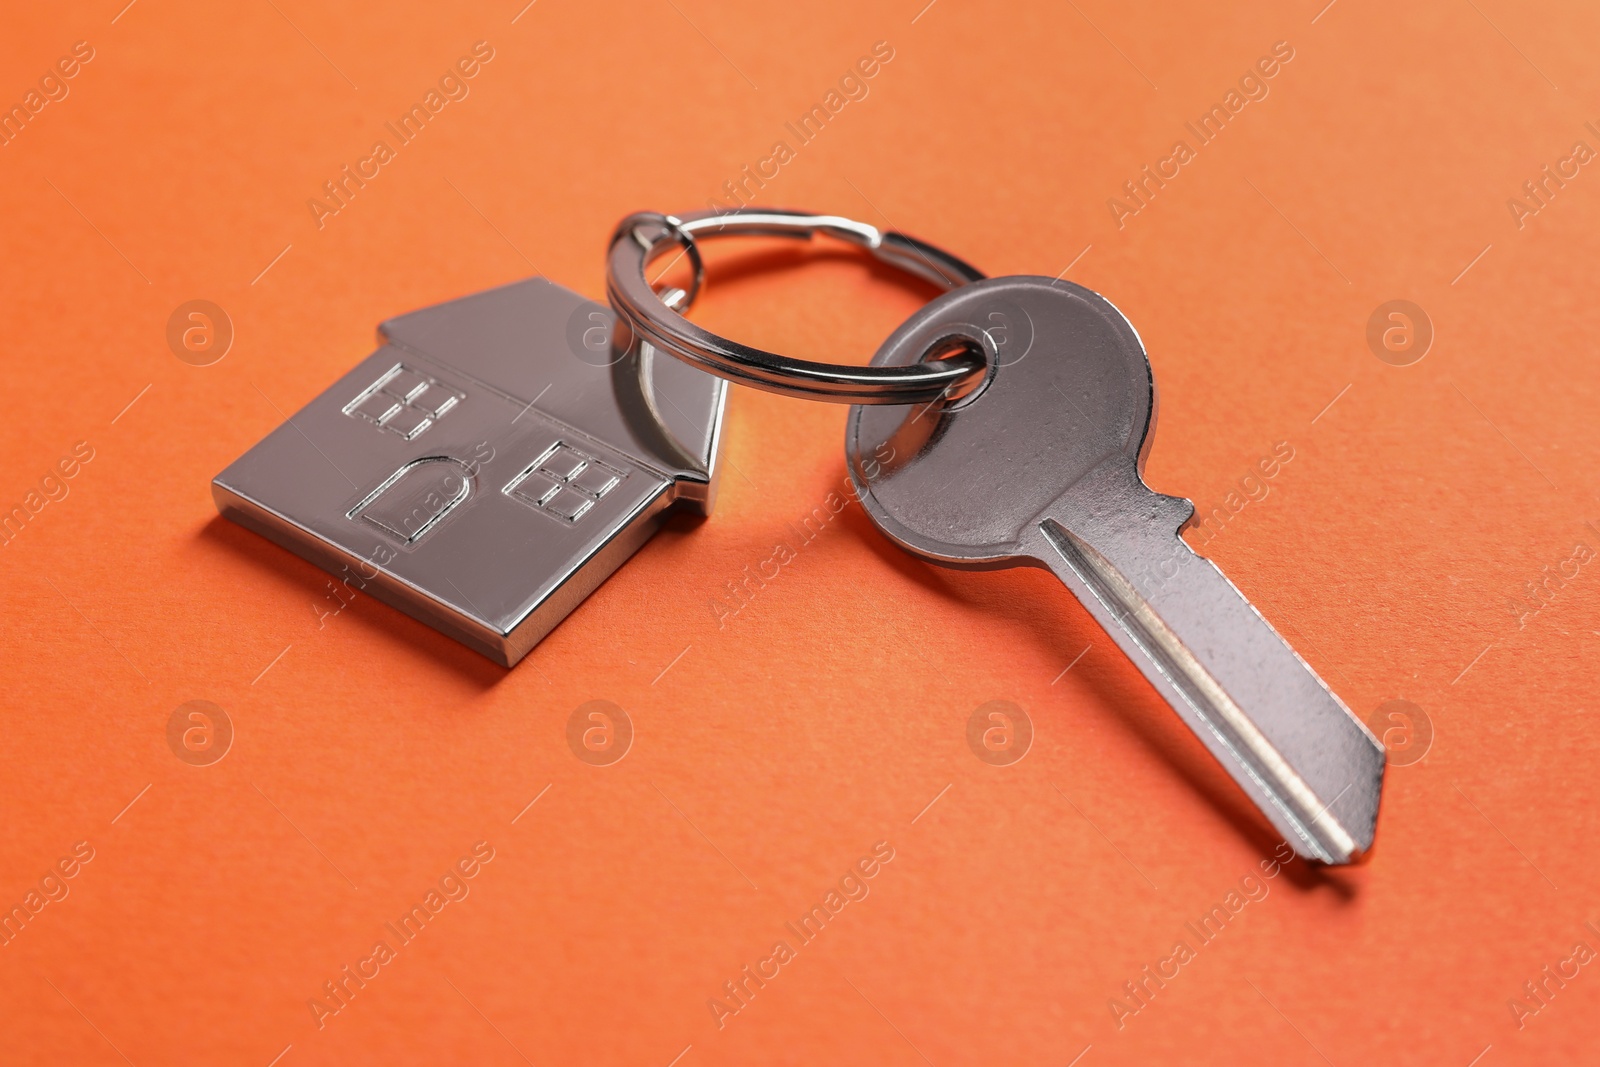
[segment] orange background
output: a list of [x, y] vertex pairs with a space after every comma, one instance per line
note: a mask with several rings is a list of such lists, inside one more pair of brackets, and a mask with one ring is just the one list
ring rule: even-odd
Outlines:
[[[516, 0], [473, 5], [97, 2], [13, 7], [0, 47], [0, 101], [15, 102], [79, 39], [96, 55], [0, 155], [7, 402], [0, 424], [0, 502], [9, 508], [81, 439], [96, 456], [0, 553], [3, 598], [0, 902], [16, 902], [81, 839], [96, 856], [0, 955], [6, 1063], [681, 1063], [1575, 1063], [1600, 1040], [1600, 966], [1587, 966], [1519, 1029], [1507, 1002], [1600, 926], [1596, 696], [1600, 577], [1586, 568], [1522, 626], [1508, 603], [1584, 543], [1598, 549], [1594, 264], [1600, 260], [1600, 176], [1587, 167], [1519, 230], [1505, 203], [1600, 121], [1600, 12], [1577, 2], [1250, 2], [1199, 13], [1159, 2], [989, 6], [954, 0], [734, 6], [691, 0], [610, 6]], [[1070, 596], [1044, 574], [940, 572], [896, 551], [852, 505], [740, 614], [719, 628], [710, 602], [843, 481], [843, 409], [734, 389], [718, 512], [660, 534], [510, 673], [365, 595], [318, 629], [324, 574], [214, 514], [208, 479], [370, 351], [381, 318], [534, 273], [600, 298], [604, 240], [625, 212], [701, 208], [882, 39], [896, 56], [762, 194], [764, 202], [846, 214], [928, 238], [993, 274], [1063, 272], [1113, 299], [1143, 334], [1163, 396], [1148, 481], [1211, 509], [1281, 440], [1296, 457], [1205, 549], [1363, 719], [1390, 698], [1418, 704], [1435, 731], [1424, 761], [1390, 768], [1372, 861], [1321, 875], [1295, 862], [1119, 1031], [1107, 1004], [1274, 849], [1269, 828]], [[843, 255], [797, 255], [780, 270], [716, 271], [751, 246], [721, 247], [697, 319], [731, 336], [804, 356], [861, 360], [928, 293]], [[305, 204], [480, 39], [496, 50], [470, 89], [320, 231]], [[1296, 51], [1269, 89], [1120, 230], [1105, 204], [1281, 39]], [[479, 840], [495, 850], [470, 887], [320, 1030], [307, 1004]], [[707, 1005], [880, 840], [896, 851], [870, 887], [720, 1030]], [[194, 368], [167, 349], [167, 316], [196, 297], [225, 307], [238, 335], [224, 360]], [[592, 698], [624, 707], [638, 734], [621, 763], [590, 767], [566, 747], [567, 717]], [[1426, 308], [1437, 336], [1421, 363], [1387, 366], [1364, 340], [1373, 308], [1402, 297]], [[966, 747], [967, 717], [991, 699], [1024, 707], [1037, 736], [1021, 763], [987, 766]], [[221, 705], [237, 733], [221, 763], [190, 767], [167, 746], [172, 710], [195, 698]]]

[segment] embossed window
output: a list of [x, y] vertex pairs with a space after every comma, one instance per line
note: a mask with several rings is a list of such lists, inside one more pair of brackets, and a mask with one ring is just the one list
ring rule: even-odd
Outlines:
[[344, 414], [373, 423], [408, 440], [414, 440], [463, 400], [465, 394], [398, 362], [343, 408]]
[[511, 498], [567, 523], [575, 523], [626, 477], [625, 473], [562, 441], [556, 441], [504, 487], [503, 492]]

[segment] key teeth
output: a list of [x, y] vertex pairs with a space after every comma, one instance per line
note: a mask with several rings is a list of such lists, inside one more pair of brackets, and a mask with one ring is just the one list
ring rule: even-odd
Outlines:
[[1180, 533], [1189, 526], [1196, 515], [1196, 508], [1192, 501], [1187, 498], [1157, 493], [1152, 518], [1171, 523], [1174, 530]]

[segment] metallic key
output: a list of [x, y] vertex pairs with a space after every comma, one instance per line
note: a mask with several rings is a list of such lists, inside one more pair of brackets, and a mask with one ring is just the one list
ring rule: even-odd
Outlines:
[[714, 498], [725, 382], [647, 348], [613, 346], [611, 310], [544, 280], [528, 280], [400, 316], [380, 325], [378, 350], [216, 477], [212, 492], [221, 513], [500, 663], [512, 666], [650, 537], [672, 510], [709, 514]]
[[1007, 277], [978, 282], [935, 299], [896, 330], [875, 355], [874, 365], [911, 364], [943, 340], [963, 339], [981, 344], [991, 356], [991, 376], [979, 392], [944, 408], [854, 407], [849, 422], [846, 454], [865, 509], [884, 533], [910, 551], [940, 564], [977, 569], [1042, 564], [1065, 583], [1300, 854], [1329, 863], [1349, 863], [1371, 847], [1384, 768], [1383, 747], [1211, 562], [1195, 554], [1177, 534], [1195, 510], [1188, 500], [1154, 493], [1141, 479], [1156, 404], [1149, 362], [1135, 330], [1110, 302], [1079, 285], [1037, 277]]

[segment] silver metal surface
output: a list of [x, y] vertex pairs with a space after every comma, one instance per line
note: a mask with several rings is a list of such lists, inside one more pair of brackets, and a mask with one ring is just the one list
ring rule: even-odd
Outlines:
[[1040, 277], [1008, 277], [979, 282], [936, 299], [895, 331], [872, 360], [875, 367], [912, 364], [940, 340], [960, 336], [985, 347], [994, 371], [978, 392], [954, 404], [928, 408], [853, 408], [847, 430], [847, 457], [864, 508], [886, 536], [931, 561], [958, 567], [1045, 566], [1064, 582], [1301, 855], [1334, 864], [1356, 860], [1372, 843], [1384, 769], [1384, 748], [1210, 561], [1196, 555], [1177, 534], [1194, 513], [1190, 501], [1150, 491], [1141, 477], [1156, 406], [1149, 362], [1135, 330], [1107, 300], [1079, 285]]
[[710, 513], [716, 485], [725, 382], [643, 347], [613, 348], [611, 310], [544, 280], [528, 280], [393, 318], [379, 327], [380, 348], [216, 477], [212, 492], [221, 513], [500, 663], [512, 666], [641, 545], [674, 509]]
[[664, 304], [644, 276], [650, 262], [679, 244], [690, 251], [695, 272], [688, 299], [698, 292], [704, 274], [694, 242], [710, 237], [741, 235], [776, 236], [807, 239], [820, 232], [868, 250], [879, 260], [949, 290], [983, 278], [983, 274], [954, 256], [908, 236], [841, 217], [771, 209], [744, 208], [722, 213], [700, 213], [677, 217], [641, 212], [623, 220], [613, 235], [607, 261], [608, 300], [634, 332], [661, 349], [704, 370], [755, 388], [810, 399], [859, 404], [908, 404], [961, 396], [976, 386], [986, 371], [980, 355], [967, 351], [909, 366], [858, 366], [818, 363], [794, 359], [725, 339], [698, 326]]

